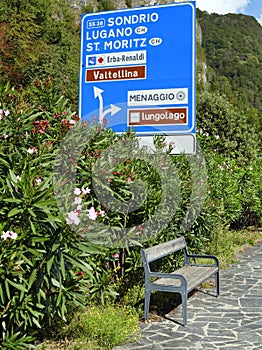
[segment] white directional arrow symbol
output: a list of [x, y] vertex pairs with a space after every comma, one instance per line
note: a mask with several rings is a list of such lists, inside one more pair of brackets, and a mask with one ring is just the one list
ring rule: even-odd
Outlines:
[[103, 105], [103, 98], [102, 93], [105, 91], [101, 89], [94, 86], [94, 97], [99, 99], [99, 120], [100, 124], [102, 124], [105, 116], [110, 113], [111, 115], [112, 116], [119, 112], [122, 109], [116, 105], [110, 104], [110, 108], [106, 109], [108, 110], [103, 111], [104, 106]]
[[98, 96], [99, 102], [99, 122], [102, 123], [103, 119], [101, 120], [103, 113], [103, 98], [102, 93], [105, 91], [101, 89], [94, 86], [94, 97], [97, 98]]
[[121, 108], [115, 105], [111, 104], [110, 103], [110, 108], [109, 108], [102, 113], [102, 117], [100, 121], [99, 119], [100, 123], [102, 123], [104, 118], [106, 114], [111, 113], [111, 117], [112, 116], [114, 115], [121, 110]]

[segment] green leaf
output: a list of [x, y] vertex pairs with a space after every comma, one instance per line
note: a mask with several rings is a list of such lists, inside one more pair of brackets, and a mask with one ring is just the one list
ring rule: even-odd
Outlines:
[[13, 170], [9, 169], [9, 173], [12, 181], [14, 184], [17, 184], [18, 180], [16, 176], [12, 171]]
[[34, 317], [33, 316], [32, 320], [35, 325], [39, 328], [42, 328], [40, 324], [36, 318]]
[[36, 279], [37, 273], [37, 269], [34, 269], [32, 273], [31, 274], [28, 284], [28, 288], [30, 289], [31, 288], [33, 284]]
[[63, 254], [61, 254], [60, 261], [60, 267], [63, 279], [67, 278], [66, 277], [65, 266], [64, 261]]
[[21, 253], [20, 255], [23, 260], [30, 266], [33, 266], [33, 262], [29, 259], [23, 254]]
[[8, 213], [8, 217], [11, 217], [17, 215], [19, 213], [23, 212], [23, 209], [15, 208], [14, 208]]
[[27, 248], [28, 252], [32, 253], [33, 255], [38, 257], [41, 256], [41, 255], [46, 253], [46, 251], [42, 249], [35, 249]]
[[37, 316], [42, 316], [42, 313], [38, 311], [35, 310], [35, 308], [33, 309], [28, 305], [26, 305], [26, 308], [32, 315]]
[[52, 278], [51, 279], [53, 286], [60, 288], [61, 288], [61, 283], [60, 285], [59, 281], [55, 280], [57, 279]]
[[26, 289], [23, 284], [19, 284], [12, 281], [6, 278], [6, 281], [11, 285], [17, 289], [21, 291], [25, 292], [27, 291], [27, 287]]
[[50, 237], [42, 237], [34, 236], [31, 238], [32, 242], [36, 242], [34, 243], [39, 242], [45, 242], [50, 240]]
[[33, 233], [36, 235], [36, 228], [33, 222], [29, 219], [30, 225], [31, 228]]
[[60, 289], [60, 293], [59, 291], [56, 302], [56, 306], [59, 306], [61, 300], [62, 294]]
[[5, 303], [3, 291], [3, 288], [0, 288], [0, 298], [3, 305]]
[[7, 202], [20, 204], [20, 203], [23, 201], [17, 198], [6, 198], [2, 200], [5, 202]]
[[10, 166], [10, 163], [5, 160], [2, 158], [0, 158], [0, 163], [1, 163], [7, 168], [11, 167]]
[[70, 256], [66, 254], [63, 255], [65, 256], [67, 260], [71, 262], [73, 266], [78, 267], [85, 272], [89, 273], [90, 275], [90, 270], [92, 270], [91, 266], [85, 262], [80, 260], [81, 259], [76, 258], [72, 256]]
[[34, 217], [36, 217], [36, 215], [32, 209], [30, 208], [28, 208], [28, 212]]
[[47, 272], [49, 276], [51, 269], [54, 259], [54, 255], [47, 261], [46, 265], [47, 267]]
[[46, 306], [38, 303], [35, 305], [40, 309], [44, 309], [45, 307]]
[[20, 301], [21, 303], [24, 298], [24, 296], [25, 292], [23, 291], [21, 291], [19, 299], [19, 303]]
[[65, 314], [67, 310], [66, 305], [66, 299], [64, 295], [62, 295], [62, 301], [61, 305], [62, 304], [60, 308], [62, 320], [63, 319], [65, 322], [66, 320]]
[[39, 296], [40, 296], [45, 300], [46, 300], [46, 296], [45, 292], [41, 289], [39, 289]]
[[54, 243], [52, 247], [52, 252], [56, 251], [57, 249], [61, 244], [60, 242], [58, 243]]
[[5, 288], [8, 299], [10, 299], [10, 292], [9, 288], [8, 281], [9, 280], [5, 279]]

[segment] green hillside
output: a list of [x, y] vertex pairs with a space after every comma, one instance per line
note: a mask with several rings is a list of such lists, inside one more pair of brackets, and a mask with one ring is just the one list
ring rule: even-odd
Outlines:
[[209, 89], [216, 90], [223, 94], [226, 94], [234, 103], [241, 104], [243, 108], [252, 107], [258, 111], [260, 122], [262, 117], [262, 28], [254, 17], [238, 14], [233, 14], [221, 15], [198, 11], [198, 20], [202, 30], [202, 46], [205, 52], [208, 66], [208, 75]]

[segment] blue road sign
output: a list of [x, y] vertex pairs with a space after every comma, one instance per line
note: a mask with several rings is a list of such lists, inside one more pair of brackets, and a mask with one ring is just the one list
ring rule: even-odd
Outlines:
[[95, 116], [101, 123], [107, 119], [107, 126], [118, 133], [125, 131], [132, 126], [138, 135], [173, 134], [195, 134], [195, 73], [196, 67], [195, 58], [196, 14], [195, 0], [186, 2], [105, 12], [84, 14], [81, 19], [81, 46], [79, 114], [82, 119], [91, 119]]

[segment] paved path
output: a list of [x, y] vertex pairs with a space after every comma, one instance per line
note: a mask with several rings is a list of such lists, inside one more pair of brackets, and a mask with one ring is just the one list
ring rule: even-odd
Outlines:
[[236, 349], [241, 350], [262, 350], [262, 242], [255, 247], [252, 247], [240, 256], [238, 263], [221, 272], [221, 285], [220, 296], [217, 298], [202, 292], [197, 292], [189, 298], [188, 307], [188, 325], [185, 327], [173, 321], [182, 321], [182, 310], [179, 306], [175, 311], [176, 312], [168, 315], [171, 320], [154, 321], [151, 323], [143, 323], [141, 326], [141, 338], [137, 343], [113, 348], [117, 350], [195, 350], [201, 349], [220, 350], [232, 350]]

